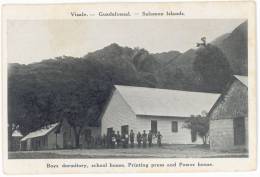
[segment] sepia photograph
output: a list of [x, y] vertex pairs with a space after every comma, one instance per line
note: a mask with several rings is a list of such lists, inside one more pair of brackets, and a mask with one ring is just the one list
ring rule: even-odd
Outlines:
[[4, 173], [9, 175], [34, 174], [52, 174], [153, 173], [189, 173], [194, 174], [198, 172], [251, 172], [257, 170], [257, 145], [256, 72], [256, 20], [255, 3], [250, 1], [209, 2], [126, 3], [30, 4], [4, 4], [2, 10], [2, 98], [2, 156]]
[[47, 159], [130, 158], [248, 158], [248, 19], [163, 19], [157, 20], [151, 19], [69, 20], [7, 20], [7, 27], [8, 95], [8, 159]]

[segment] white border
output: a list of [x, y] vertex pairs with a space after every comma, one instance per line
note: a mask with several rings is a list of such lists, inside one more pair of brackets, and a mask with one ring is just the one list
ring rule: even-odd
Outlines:
[[[235, 175], [240, 177], [245, 176], [260, 176], [259, 163], [257, 163], [257, 167], [258, 167], [257, 171], [251, 172], [221, 173], [213, 173], [215, 172], [207, 173], [197, 173], [193, 174], [189, 173], [181, 173], [183, 174], [176, 173], [173, 175], [182, 176], [195, 176], [193, 177], [202, 176], [206, 176], [210, 175], [214, 177], [215, 176], [224, 176], [222, 177], [229, 176], [233, 176]], [[4, 4], [9, 3], [7, 4], [28, 3], [38, 4], [49, 3], [72, 3], [79, 2], [77, 3], [90, 2], [110, 2], [112, 1], [102, 0], [95, 0], [97, 1], [89, 0], [90, 1], [79, 0], [75, 1], [69, 0], [58, 1], [44, 0], [1, 0], [1, 6], [4, 2]], [[169, 176], [174, 174], [125, 174], [123, 175], [130, 176], [144, 176], [148, 175], [151, 176]], [[259, 38], [259, 23], [257, 23], [257, 57], [258, 59], [259, 44], [258, 46]], [[259, 22], [259, 4], [260, 3], [256, 2], [257, 6], [257, 19]], [[7, 176], [3, 173], [2, 164], [2, 157], [1, 159], [0, 166], [1, 172], [1, 176]], [[135, 0], [137, 1], [126, 1], [129, 2], [159, 2], [157, 1], [147, 1], [145, 0], [141, 1]], [[257, 71], [257, 88], [259, 88], [259, 80], [260, 82], [259, 76]], [[111, 174], [109, 175], [105, 175], [108, 176], [121, 175], [123, 174]], [[259, 122], [260, 122], [257, 117], [257, 127], [259, 127]], [[1, 94], [0, 96], [2, 102], [2, 95], [2, 86], [1, 89]], [[123, 2], [121, 1], [115, 0], [111, 2]], [[257, 62], [257, 68], [259, 68], [259, 62]], [[87, 176], [91, 176], [94, 174], [87, 174]], [[41, 176], [51, 176], [49, 175], [38, 175]], [[170, 1], [164, 0], [164, 2], [172, 2]], [[258, 160], [259, 158], [259, 154], [258, 152], [257, 154]], [[94, 176], [104, 176], [99, 174]], [[56, 175], [59, 176], [68, 176], [66, 175]], [[259, 105], [257, 105], [257, 110], [259, 109]], [[1, 64], [1, 70], [2, 71], [3, 67]], [[2, 72], [1, 71], [1, 79], [2, 79]], [[258, 140], [259, 143], [259, 136], [257, 136]], [[0, 109], [2, 112], [2, 105]], [[2, 152], [2, 145], [1, 147], [1, 154]], [[182, 0], [176, 0], [177, 2]], [[258, 147], [258, 151], [259, 153], [259, 145]], [[257, 93], [257, 98], [259, 98], [258, 95]], [[1, 137], [1, 141], [2, 143], [2, 139]], [[17, 176], [19, 175], [15, 175], [13, 176]], [[82, 175], [78, 175], [76, 176], [80, 176]], [[257, 114], [258, 116], [258, 111]]]

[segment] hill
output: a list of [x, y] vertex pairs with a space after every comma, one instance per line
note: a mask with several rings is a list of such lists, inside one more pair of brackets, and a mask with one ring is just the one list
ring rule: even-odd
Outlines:
[[[8, 65], [8, 105], [9, 125], [18, 125], [23, 134], [35, 130], [44, 125], [58, 121], [65, 117], [69, 119], [70, 124], [75, 127], [82, 126], [86, 124], [96, 126], [100, 125], [100, 115], [109, 96], [114, 85], [123, 85], [152, 87], [196, 91], [217, 92], [221, 92], [221, 89], [213, 86], [209, 87], [199, 72], [194, 70], [194, 63], [199, 51], [204, 49], [190, 49], [183, 53], [176, 51], [152, 54], [145, 49], [124, 47], [114, 43], [102, 49], [89, 53], [82, 57], [78, 58], [68, 56], [64, 56], [45, 60], [41, 62], [25, 65], [14, 63]], [[238, 74], [247, 75], [247, 21], [228, 34], [221, 36], [212, 42], [212, 44], [218, 46], [226, 57], [232, 69], [233, 74]], [[206, 80], [217, 80], [211, 72]], [[216, 50], [211, 46], [212, 51]], [[210, 57], [212, 53], [208, 53]]]
[[214, 44], [221, 49], [226, 56], [229, 62], [234, 74], [241, 75], [248, 75], [248, 48], [247, 50], [248, 44], [247, 45], [248, 40], [247, 33], [248, 35], [247, 26], [247, 21], [246, 21], [240, 25], [229, 34], [227, 34], [223, 37], [216, 40], [212, 43]]
[[[179, 89], [189, 90], [196, 91], [221, 91], [219, 90], [213, 90], [203, 86], [203, 82], [201, 76], [195, 72], [193, 66], [197, 53], [198, 49], [194, 50], [195, 49], [189, 49], [189, 50], [179, 55], [161, 68], [156, 73], [156, 77], [158, 82], [158, 86], [162, 88]], [[211, 44], [218, 47], [224, 53], [227, 58], [229, 64], [233, 74], [242, 75], [247, 75], [248, 71], [247, 70], [247, 64], [248, 60], [247, 55], [247, 21], [246, 21], [233, 30], [231, 33], [224, 34], [220, 36], [211, 42]]]

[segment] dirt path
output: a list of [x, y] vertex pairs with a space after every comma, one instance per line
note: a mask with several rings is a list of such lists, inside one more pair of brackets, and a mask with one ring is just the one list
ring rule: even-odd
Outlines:
[[223, 158], [234, 157], [232, 158], [239, 157], [248, 157], [248, 153], [244, 152], [222, 152], [212, 151], [207, 147], [192, 145], [167, 145], [169, 146], [146, 148], [139, 148], [117, 149], [82, 149], [60, 150], [36, 151], [27, 151], [13, 152], [9, 152], [9, 159], [38, 159], [59, 158], [117, 158]]

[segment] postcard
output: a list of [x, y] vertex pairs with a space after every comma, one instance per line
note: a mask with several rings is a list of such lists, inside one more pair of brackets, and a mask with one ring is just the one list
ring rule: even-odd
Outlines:
[[2, 9], [3, 79], [2, 83], [3, 97], [2, 141], [4, 170], [6, 174], [127, 173], [133, 173], [234, 171], [251, 171], [256, 169], [256, 17], [254, 1], [203, 1], [197, 2], [147, 3], [100, 3], [66, 4], [29, 4], [3, 5]]

